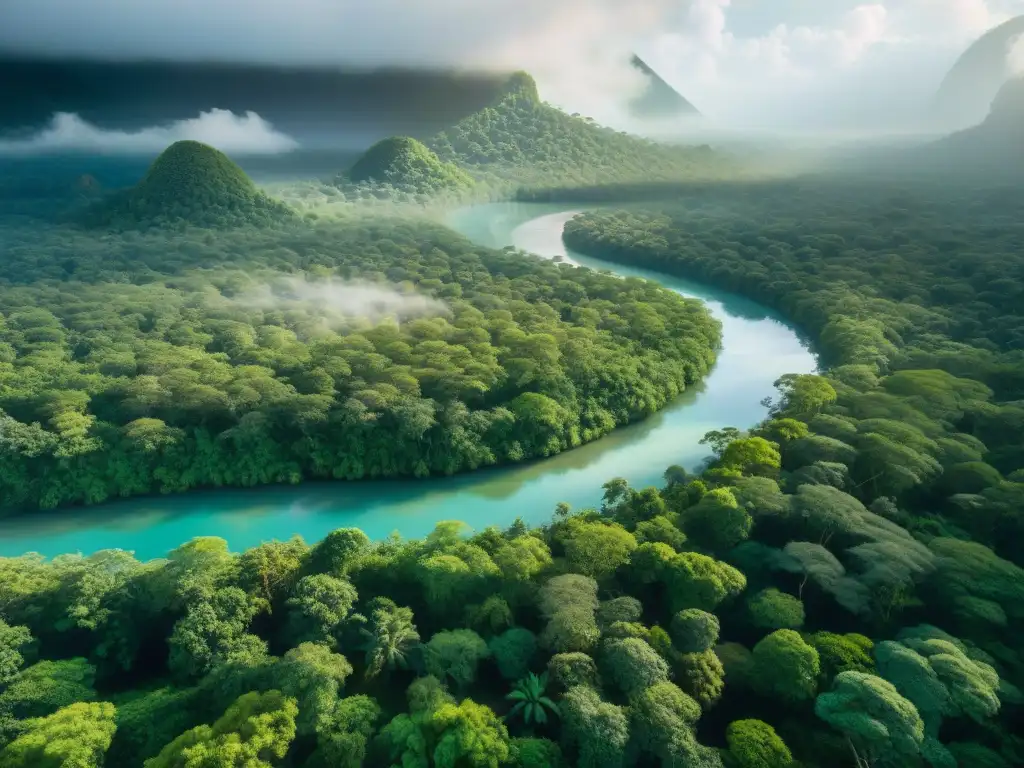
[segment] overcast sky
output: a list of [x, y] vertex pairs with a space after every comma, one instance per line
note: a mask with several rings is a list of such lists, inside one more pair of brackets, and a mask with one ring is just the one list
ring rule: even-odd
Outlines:
[[634, 49], [710, 118], [723, 124], [793, 129], [897, 124], [910, 119], [930, 97], [959, 52], [987, 29], [1024, 11], [1024, 0], [599, 0], [0, 0], [0, 49], [126, 58], [147, 57], [373, 65], [392, 64], [529, 70], [538, 78], [544, 98], [600, 118], [609, 114], [610, 95], [631, 93], [641, 82], [623, 63]]

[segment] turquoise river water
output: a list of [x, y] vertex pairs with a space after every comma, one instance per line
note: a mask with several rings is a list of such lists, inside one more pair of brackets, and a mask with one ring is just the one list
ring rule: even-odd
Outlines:
[[764, 397], [774, 394], [773, 383], [783, 373], [807, 373], [816, 370], [816, 359], [796, 331], [763, 307], [746, 299], [663, 274], [610, 264], [567, 251], [561, 240], [562, 225], [577, 212], [553, 205], [500, 203], [465, 208], [451, 215], [447, 224], [480, 244], [497, 247], [512, 245], [549, 258], [558, 255], [570, 263], [653, 279], [682, 294], [703, 299], [723, 325], [723, 346], [714, 370], [703, 383], [648, 420], [620, 429], [598, 441], [548, 459], [447, 478], [403, 481], [323, 482], [240, 490], [195, 491], [180, 495], [124, 500], [93, 506], [29, 514], [0, 521], [0, 557], [36, 552], [46, 555], [117, 548], [134, 551], [141, 560], [158, 557], [195, 536], [221, 536], [235, 552], [271, 539], [285, 539], [297, 534], [312, 543], [338, 527], [359, 527], [376, 540], [396, 531], [408, 538], [426, 535], [438, 521], [459, 519], [478, 529], [491, 525], [507, 526], [518, 516], [530, 524], [546, 521], [559, 500], [577, 507], [599, 504], [602, 484], [613, 477], [624, 477], [636, 488], [660, 484], [663, 471], [672, 463], [694, 468], [709, 454], [698, 442], [706, 431], [727, 426], [748, 428], [765, 417]]

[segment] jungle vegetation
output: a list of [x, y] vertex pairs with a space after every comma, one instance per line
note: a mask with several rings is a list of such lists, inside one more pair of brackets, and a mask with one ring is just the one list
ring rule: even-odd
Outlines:
[[191, 211], [215, 211], [183, 194], [169, 207], [164, 227], [143, 219], [121, 232], [16, 225], [4, 229], [5, 262], [0, 294], [0, 494], [5, 509], [99, 502], [114, 497], [194, 488], [300, 482], [304, 478], [350, 479], [445, 474], [551, 455], [651, 414], [701, 378], [714, 362], [721, 331], [703, 305], [641, 280], [623, 280], [515, 253], [485, 249], [428, 220], [352, 216], [343, 220], [272, 219], [268, 224], [211, 230], [189, 226]]
[[[704, 437], [711, 458], [698, 472], [669, 466], [662, 488], [638, 488], [611, 477], [597, 509], [554, 505], [550, 524], [469, 531], [458, 522], [441, 523], [426, 539], [371, 541], [357, 529], [338, 529], [319, 542], [272, 541], [236, 554], [219, 537], [198, 538], [144, 564], [125, 551], [0, 559], [0, 768], [277, 768], [387, 766], [406, 768], [1010, 768], [1024, 764], [1024, 527], [1021, 195], [1019, 189], [873, 184], [847, 179], [807, 178], [785, 182], [680, 185], [666, 201], [574, 218], [564, 234], [571, 247], [603, 258], [691, 276], [757, 298], [803, 326], [822, 354], [821, 374], [783, 376], [766, 421], [745, 432], [725, 425]], [[36, 506], [206, 485], [447, 472], [557, 451], [650, 412], [709, 369], [719, 330], [701, 307], [653, 286], [474, 246], [441, 227], [414, 219], [285, 217], [210, 231], [183, 216], [106, 231], [7, 224], [0, 298], [0, 494]], [[556, 177], [524, 137], [501, 162], [458, 143], [435, 150], [443, 162], [525, 169], [518, 179]], [[547, 119], [526, 79], [508, 93], [509, 113]], [[500, 122], [486, 132], [491, 147], [507, 144]], [[624, 148], [622, 179], [640, 172]], [[362, 320], [344, 310], [360, 300]]]
[[513, 75], [493, 103], [421, 143], [405, 137], [391, 137], [370, 148], [353, 166], [333, 180], [334, 189], [318, 189], [308, 183], [291, 185], [280, 191], [285, 198], [308, 204], [318, 199], [329, 202], [411, 202], [420, 204], [503, 198], [528, 190], [533, 194], [551, 187], [601, 185], [727, 177], [740, 171], [729, 157], [706, 146], [670, 146], [608, 128], [578, 114], [569, 115], [541, 101], [534, 79], [524, 72]]

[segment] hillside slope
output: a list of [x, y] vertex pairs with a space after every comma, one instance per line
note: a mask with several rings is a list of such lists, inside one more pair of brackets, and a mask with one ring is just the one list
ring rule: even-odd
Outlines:
[[442, 162], [435, 153], [415, 139], [407, 137], [393, 137], [383, 140], [370, 147], [354, 164], [347, 174], [347, 179], [354, 183], [365, 182], [388, 183], [399, 188], [408, 188], [416, 192], [434, 192], [457, 189], [472, 185], [472, 178], [452, 163]]
[[270, 198], [258, 189], [241, 168], [220, 151], [196, 141], [178, 141], [161, 153], [138, 184], [113, 196], [90, 209], [86, 215], [86, 224], [119, 228], [132, 228], [182, 223], [203, 226], [235, 226], [245, 224], [265, 224], [289, 218], [293, 215], [288, 207]]
[[1009, 77], [1008, 57], [1011, 47], [1024, 32], [1024, 14], [1011, 19], [992, 29], [975, 41], [958, 59], [944, 79], [935, 97], [933, 105], [934, 117], [948, 124], [963, 127], [976, 124], [986, 116], [997, 94]]
[[934, 154], [937, 162], [954, 165], [956, 168], [989, 174], [1018, 174], [1024, 170], [1024, 78], [1015, 78], [1004, 84], [994, 99], [989, 114], [981, 124], [946, 137], [929, 148]]
[[630, 111], [635, 116], [641, 118], [697, 117], [701, 114], [696, 107], [652, 69], [649, 65], [638, 56], [634, 55], [631, 62], [634, 67], [646, 76], [648, 85], [644, 92], [630, 103]]
[[567, 114], [540, 101], [534, 81], [526, 73], [517, 73], [510, 81], [503, 94], [494, 104], [466, 118], [425, 143], [444, 161], [455, 163], [479, 177], [504, 179], [536, 184], [557, 184], [561, 185], [668, 180], [721, 173], [726, 163], [706, 147], [680, 147], [664, 145], [598, 125], [588, 118]]

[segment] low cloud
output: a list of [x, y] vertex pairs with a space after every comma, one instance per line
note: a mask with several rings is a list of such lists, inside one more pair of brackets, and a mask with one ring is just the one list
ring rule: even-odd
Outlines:
[[442, 301], [420, 294], [403, 292], [394, 287], [360, 281], [332, 280], [310, 282], [298, 277], [285, 277], [244, 292], [228, 299], [232, 303], [248, 308], [283, 311], [296, 310], [320, 317], [329, 325], [343, 325], [355, 318], [377, 322], [390, 317], [401, 321], [421, 317], [448, 314], [450, 310]]
[[1009, 46], [1007, 57], [1007, 74], [1012, 77], [1019, 77], [1024, 76], [1024, 34], [1021, 34], [1012, 40]]
[[233, 155], [255, 155], [278, 154], [295, 150], [299, 145], [293, 138], [276, 130], [258, 114], [251, 112], [240, 115], [221, 109], [213, 109], [194, 118], [177, 121], [161, 126], [152, 126], [133, 131], [103, 129], [84, 120], [75, 113], [55, 113], [49, 124], [34, 135], [18, 140], [0, 140], [0, 154], [32, 155], [65, 152], [86, 152], [108, 154], [143, 154], [159, 152], [175, 141], [189, 139], [203, 142]]

